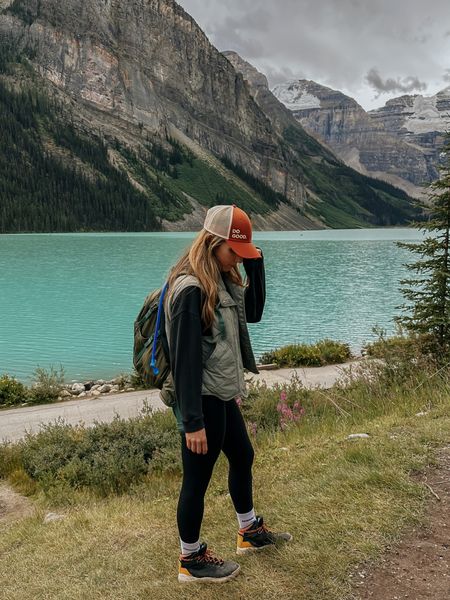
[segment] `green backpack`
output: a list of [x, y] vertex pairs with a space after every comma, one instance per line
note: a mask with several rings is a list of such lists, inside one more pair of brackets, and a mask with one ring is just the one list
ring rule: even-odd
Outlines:
[[155, 290], [148, 295], [134, 323], [134, 340], [133, 363], [136, 370], [146, 385], [150, 387], [162, 388], [170, 373], [170, 366], [168, 342], [165, 330], [164, 298], [168, 288], [167, 282], [162, 288]]

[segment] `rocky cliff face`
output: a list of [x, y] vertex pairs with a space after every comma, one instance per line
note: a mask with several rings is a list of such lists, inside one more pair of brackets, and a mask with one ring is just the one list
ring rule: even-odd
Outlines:
[[421, 95], [405, 95], [388, 101], [384, 107], [368, 112], [374, 123], [383, 125], [384, 129], [399, 138], [399, 139], [422, 149], [430, 169], [434, 173], [440, 161], [440, 153], [444, 140], [444, 133], [450, 127], [450, 86], [435, 95], [426, 97]]
[[287, 194], [294, 201], [304, 197], [304, 189], [291, 175], [279, 150], [272, 126], [250, 95], [243, 80], [221, 53], [214, 48], [192, 18], [174, 0], [63, 0], [15, 0], [0, 21], [0, 33], [13, 36], [18, 43], [32, 47], [35, 53], [34, 62], [43, 76], [72, 96], [135, 123], [141, 123], [159, 133], [165, 132], [170, 124], [218, 155], [226, 155], [269, 183], [276, 190]]
[[383, 179], [401, 187], [413, 195], [420, 196], [422, 192], [419, 186], [437, 179], [436, 164], [424, 150], [409, 142], [408, 138], [400, 138], [394, 130], [386, 124], [387, 118], [373, 118], [353, 99], [340, 92], [307, 80], [299, 80], [275, 86], [272, 92], [288, 108], [307, 131], [329, 146], [349, 165], [363, 173]]
[[[223, 53], [233, 65], [237, 72], [241, 73], [249, 87], [251, 94], [264, 113], [269, 117], [272, 124], [276, 130], [281, 136], [287, 127], [294, 127], [305, 140], [305, 145], [308, 145], [307, 138], [303, 127], [299, 127], [298, 121], [292, 113], [271, 91], [268, 84], [267, 78], [252, 65], [240, 57], [240, 55], [233, 51], [226, 51]], [[334, 154], [325, 148], [318, 150], [320, 144], [315, 145], [317, 153], [322, 153], [324, 158], [331, 161], [336, 160]]]

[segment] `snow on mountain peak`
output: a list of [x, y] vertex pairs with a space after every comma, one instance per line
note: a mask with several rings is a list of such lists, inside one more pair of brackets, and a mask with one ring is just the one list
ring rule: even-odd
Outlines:
[[278, 100], [284, 104], [288, 109], [292, 111], [319, 108], [321, 107], [320, 99], [307, 91], [303, 87], [301, 81], [297, 80], [292, 80], [285, 83], [276, 85], [271, 90]]
[[402, 126], [405, 131], [418, 135], [434, 132], [441, 132], [446, 130], [450, 121], [450, 85], [434, 95], [407, 95], [389, 100], [384, 107], [369, 112], [372, 115], [387, 113], [397, 113], [402, 119]]

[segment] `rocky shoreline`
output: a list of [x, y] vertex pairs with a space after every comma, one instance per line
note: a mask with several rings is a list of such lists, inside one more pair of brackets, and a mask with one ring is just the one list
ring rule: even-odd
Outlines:
[[136, 389], [132, 384], [132, 376], [123, 375], [109, 380], [105, 380], [101, 379], [85, 381], [84, 383], [78, 382], [73, 382], [64, 385], [58, 397], [58, 400], [66, 400], [70, 398], [97, 397], [105, 394], [109, 394], [135, 391]]
[[[85, 381], [84, 383], [78, 382], [73, 382], [63, 385], [58, 397], [58, 401], [86, 397], [97, 397], [104, 394], [108, 394], [128, 392], [132, 392], [142, 388], [140, 387], [136, 388], [133, 384], [133, 375], [121, 375], [109, 380], [102, 379]], [[277, 370], [279, 367], [275, 364], [266, 364], [264, 365], [258, 364], [258, 370]]]

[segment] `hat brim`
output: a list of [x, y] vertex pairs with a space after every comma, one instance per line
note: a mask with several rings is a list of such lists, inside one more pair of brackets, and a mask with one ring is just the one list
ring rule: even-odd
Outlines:
[[236, 254], [242, 258], [253, 259], [260, 258], [261, 255], [257, 248], [251, 243], [247, 242], [240, 242], [227, 240], [228, 244]]

